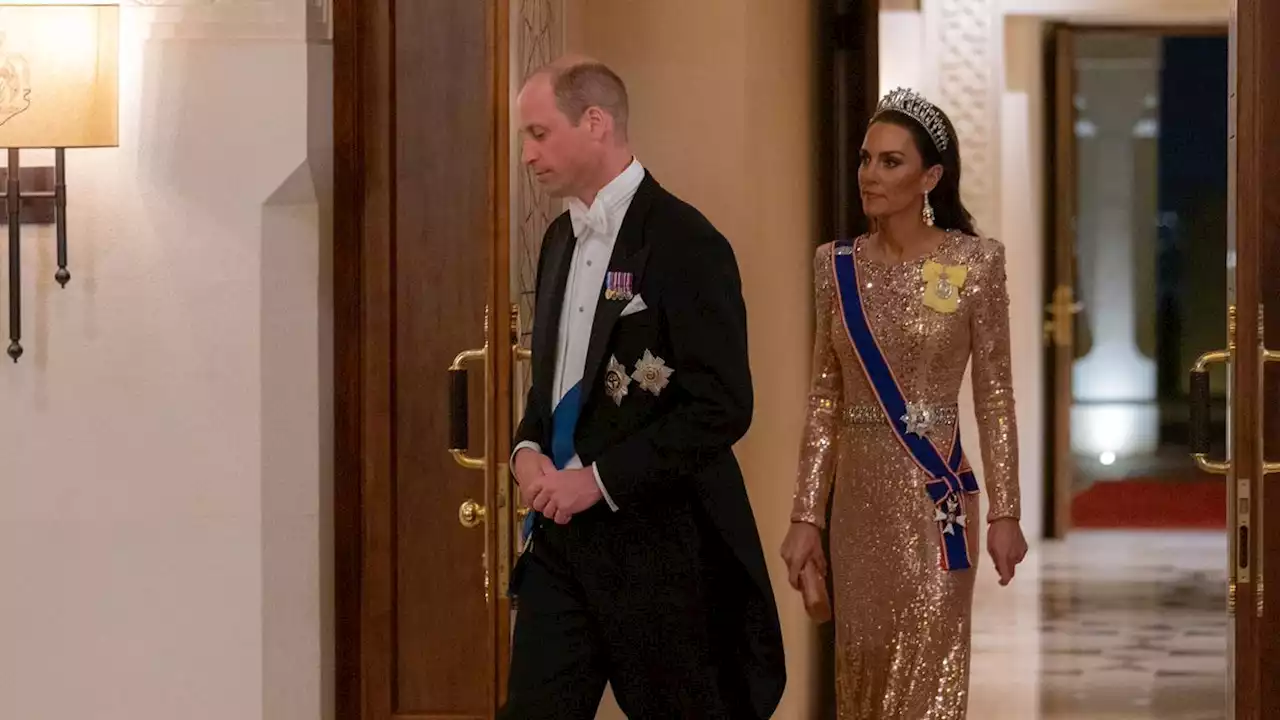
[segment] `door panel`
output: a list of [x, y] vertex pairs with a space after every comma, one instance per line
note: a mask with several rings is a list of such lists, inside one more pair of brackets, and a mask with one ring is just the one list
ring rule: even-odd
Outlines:
[[[337, 412], [335, 511], [338, 717], [342, 720], [486, 719], [495, 716], [506, 671], [509, 609], [503, 594], [509, 564], [506, 492], [511, 410], [510, 371], [509, 304], [507, 1], [503, 0], [339, 0], [335, 5], [335, 309]], [[453, 433], [464, 412], [469, 423], [463, 438]], [[465, 370], [460, 396], [453, 395], [457, 372]]]
[[1280, 460], [1280, 378], [1266, 350], [1280, 349], [1280, 197], [1280, 144], [1275, 143], [1275, 129], [1280, 121], [1280, 47], [1273, 41], [1280, 29], [1280, 5], [1270, 0], [1234, 0], [1232, 20], [1232, 169], [1234, 211], [1228, 269], [1236, 316], [1231, 387], [1231, 476], [1238, 493], [1233, 534], [1235, 552], [1231, 608], [1235, 633], [1233, 686], [1236, 720], [1259, 720], [1280, 716], [1280, 609], [1274, 596], [1280, 582], [1280, 478], [1270, 461]]
[[[395, 519], [395, 712], [418, 716], [485, 717], [490, 698], [493, 660], [487, 649], [491, 619], [486, 594], [484, 525], [465, 529], [458, 520], [459, 504], [468, 499], [484, 503], [485, 469], [464, 469], [449, 454], [446, 371], [459, 351], [484, 347], [492, 214], [489, 186], [492, 119], [485, 2], [397, 0], [395, 4], [395, 164], [394, 333], [394, 487], [392, 512]], [[471, 362], [470, 447], [475, 456], [486, 455], [485, 364]]]

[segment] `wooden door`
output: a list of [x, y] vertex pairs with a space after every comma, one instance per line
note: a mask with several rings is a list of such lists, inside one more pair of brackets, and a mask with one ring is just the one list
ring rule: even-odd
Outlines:
[[509, 613], [504, 591], [510, 564], [506, 464], [511, 432], [508, 206], [508, 3], [504, 0], [341, 0], [335, 3], [335, 249], [334, 266], [336, 425], [335, 530], [338, 717], [344, 720], [491, 719], [503, 696], [507, 660]]
[[1234, 0], [1231, 29], [1232, 60], [1231, 81], [1230, 203], [1228, 271], [1228, 302], [1232, 312], [1225, 357], [1230, 367], [1230, 454], [1227, 464], [1232, 504], [1228, 514], [1232, 556], [1228, 606], [1233, 626], [1231, 694], [1235, 720], [1269, 720], [1280, 716], [1280, 604], [1275, 595], [1280, 586], [1280, 446], [1280, 374], [1277, 370], [1280, 346], [1280, 194], [1280, 146], [1276, 135], [1280, 122], [1280, 46], [1273, 40], [1280, 31], [1280, 5], [1272, 0]]
[[1048, 384], [1047, 443], [1050, 452], [1047, 478], [1050, 492], [1046, 494], [1045, 528], [1047, 536], [1062, 539], [1070, 527], [1070, 508], [1074, 483], [1070, 431], [1072, 399], [1072, 371], [1075, 355], [1076, 286], [1075, 282], [1077, 159], [1074, 99], [1076, 94], [1074, 45], [1076, 30], [1061, 25], [1055, 29], [1049, 44], [1051, 74], [1048, 85], [1052, 90], [1052, 136], [1050, 165], [1053, 169], [1052, 181], [1048, 185], [1052, 190], [1047, 205], [1051, 210], [1051, 251], [1048, 255], [1049, 267], [1044, 327]]
[[[1229, 661], [1229, 717], [1238, 720], [1267, 720], [1280, 716], [1280, 604], [1273, 597], [1280, 582], [1280, 400], [1280, 272], [1280, 149], [1275, 130], [1280, 124], [1280, 48], [1271, 40], [1280, 29], [1280, 5], [1269, 0], [1233, 0], [1231, 28], [1228, 247], [1227, 259], [1228, 311], [1223, 320], [1223, 346], [1202, 356], [1192, 373], [1191, 445], [1199, 469], [1227, 476]], [[1071, 112], [1074, 84], [1072, 44], [1075, 30], [1061, 27], [1053, 38], [1055, 105], [1054, 253], [1051, 259], [1049, 305], [1045, 333], [1053, 369], [1051, 441], [1055, 460], [1050, 469], [1052, 535], [1060, 537], [1068, 527], [1071, 471], [1069, 447], [1070, 369], [1075, 335], [1073, 313], [1075, 211], [1074, 122]], [[1212, 421], [1209, 373], [1225, 365], [1229, 391], [1226, 457], [1211, 457]]]
[[[1186, 192], [1170, 180], [1154, 138], [1158, 134], [1165, 153], [1179, 144], [1176, 133], [1166, 137], [1157, 117], [1186, 101], [1185, 97], [1159, 97], [1168, 79], [1156, 79], [1147, 110], [1135, 113], [1136, 104], [1115, 100], [1116, 87], [1099, 80], [1099, 72], [1117, 72], [1132, 60], [1134, 69], [1161, 56], [1160, 41], [1195, 37], [1227, 40], [1225, 26], [1060, 26], [1050, 29], [1047, 58], [1051, 119], [1048, 246], [1043, 335], [1046, 352], [1046, 498], [1044, 518], [1047, 536], [1062, 539], [1073, 529], [1072, 505], [1083, 482], [1100, 477], [1103, 468], [1128, 454], [1130, 462], [1145, 455], [1141, 464], [1117, 467], [1113, 478], [1150, 473], [1195, 477], [1190, 464], [1175, 470], [1152, 463], [1167, 446], [1181, 445], [1182, 421], [1158, 408], [1185, 405], [1182, 348], [1207, 349], [1184, 325], [1185, 307], [1161, 308], [1161, 298], [1172, 289], [1167, 272], [1183, 273], [1181, 294], [1194, 297], [1185, 286], [1205, 270], [1193, 263], [1223, 247], [1221, 234], [1208, 235], [1186, 215], [1176, 231], [1178, 246], [1151, 236], [1144, 245], [1140, 234], [1157, 231], [1152, 224], [1160, 208], [1158, 195]], [[1129, 274], [1100, 278], [1099, 248], [1108, 232], [1125, 232], [1106, 223], [1101, 195], [1129, 191], [1133, 225], [1142, 227], [1132, 237]], [[1149, 396], [1135, 377], [1128, 393], [1090, 388], [1104, 372], [1125, 373], [1126, 367], [1105, 367], [1098, 361], [1123, 337], [1133, 344], [1132, 351], [1155, 366]], [[1133, 154], [1132, 175], [1109, 188], [1118, 168], [1099, 165], [1105, 148], [1121, 139], [1117, 132], [1134, 135], [1122, 140]], [[1119, 436], [1136, 436], [1137, 443], [1118, 439], [1114, 447], [1098, 446], [1099, 437], [1073, 437], [1073, 424], [1086, 428], [1102, 426]], [[1133, 305], [1110, 305], [1100, 284], [1115, 292], [1117, 281], [1128, 282]], [[1106, 418], [1106, 404], [1131, 412], [1132, 418]], [[1162, 73], [1150, 65], [1129, 88], [1138, 99], [1145, 73]], [[1225, 109], [1225, 104], [1202, 116], [1194, 118], [1208, 124]], [[1173, 269], [1158, 270], [1169, 253], [1180, 256]], [[1129, 317], [1133, 327], [1125, 328], [1105, 321], [1110, 317]], [[1091, 445], [1096, 461], [1082, 461], [1082, 449]], [[1154, 347], [1141, 347], [1146, 323]], [[1221, 136], [1201, 136], [1221, 150]], [[1181, 155], [1195, 158], [1202, 148], [1182, 149]], [[1219, 402], [1213, 415], [1220, 423], [1225, 407]], [[1196, 317], [1213, 307], [1201, 299]], [[1227, 322], [1207, 322], [1221, 334]], [[1199, 166], [1211, 167], [1215, 157], [1204, 157]], [[1144, 403], [1154, 416], [1139, 418]], [[1149, 441], [1159, 447], [1134, 448]], [[1226, 87], [1225, 75], [1214, 79]], [[1118, 128], [1133, 122], [1133, 131]]]
[[[818, 166], [818, 242], [827, 242], [830, 238], [853, 237], [869, 229], [861, 204], [857, 184], [860, 148], [868, 125], [878, 103], [881, 92], [879, 85], [879, 0], [821, 0], [818, 4], [820, 35], [818, 72], [820, 116], [824, 118], [819, 135], [820, 156], [827, 159]], [[819, 652], [814, 672], [821, 678], [835, 678], [835, 624], [828, 623], [817, 627]], [[813, 718], [824, 720], [837, 717], [837, 701], [834, 681], [820, 682]], [[823, 532], [823, 551], [830, 555], [829, 535]]]
[[867, 126], [880, 100], [879, 73], [879, 0], [820, 0], [816, 5], [821, 29], [818, 68], [820, 87], [819, 100], [821, 123], [819, 138], [823, 162], [819, 164], [819, 232], [815, 236], [825, 243], [829, 238], [852, 237], [868, 230], [868, 221], [862, 210], [857, 183], [860, 150]]

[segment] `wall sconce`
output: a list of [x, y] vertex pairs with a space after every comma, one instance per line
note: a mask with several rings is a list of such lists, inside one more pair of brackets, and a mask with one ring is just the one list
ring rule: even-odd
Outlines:
[[[67, 268], [65, 150], [70, 148], [118, 146], [119, 4], [90, 4], [94, 0], [0, 0], [0, 148], [8, 149], [7, 180], [3, 195], [8, 234], [10, 356], [15, 363], [21, 356], [21, 269], [20, 244], [23, 200], [54, 200], [58, 266], [55, 278], [63, 288], [71, 278]], [[23, 193], [20, 180], [20, 149], [53, 149], [55, 153], [54, 190]]]

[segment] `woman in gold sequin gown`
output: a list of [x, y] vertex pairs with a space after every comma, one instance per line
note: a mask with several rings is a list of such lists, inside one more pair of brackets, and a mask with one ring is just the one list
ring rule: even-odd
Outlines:
[[[1027, 549], [1020, 528], [1016, 430], [1011, 382], [1005, 256], [1001, 243], [977, 237], [959, 196], [959, 155], [954, 129], [941, 111], [913, 93], [896, 91], [883, 99], [864, 140], [859, 178], [864, 210], [878, 230], [839, 247], [832, 243], [818, 249], [815, 260], [816, 333], [808, 414], [790, 531], [783, 547], [793, 586], [799, 587], [801, 571], [810, 563], [831, 574], [836, 635], [837, 700], [840, 720], [959, 720], [966, 716], [970, 659], [970, 621], [976, 569], [944, 570], [940, 561], [942, 533], [949, 522], [967, 528], [969, 555], [976, 568], [981, 524], [978, 494], [966, 495], [959, 512], [943, 522], [924, 488], [930, 478], [908, 453], [877, 401], [846, 327], [833, 266], [836, 253], [851, 254], [868, 323], [915, 417], [944, 456], [950, 453], [962, 380], [970, 359], [988, 505], [988, 547], [1003, 585], [1008, 583]], [[820, 534], [830, 512], [830, 563], [821, 551]], [[949, 278], [950, 290], [937, 284], [939, 268]]]

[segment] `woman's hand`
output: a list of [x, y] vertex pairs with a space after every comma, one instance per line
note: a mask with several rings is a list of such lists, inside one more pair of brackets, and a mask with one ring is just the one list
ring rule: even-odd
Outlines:
[[989, 526], [987, 546], [990, 555], [1000, 576], [1000, 585], [1007, 586], [1014, 576], [1016, 565], [1023, 561], [1028, 550], [1027, 544], [1018, 521], [1012, 518], [994, 520]]
[[807, 563], [813, 563], [819, 574], [825, 577], [827, 572], [826, 560], [821, 547], [821, 532], [815, 525], [804, 522], [793, 522], [782, 545], [781, 554], [788, 567], [790, 585], [796, 589], [800, 589], [800, 576]]

